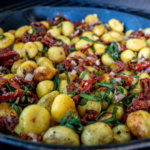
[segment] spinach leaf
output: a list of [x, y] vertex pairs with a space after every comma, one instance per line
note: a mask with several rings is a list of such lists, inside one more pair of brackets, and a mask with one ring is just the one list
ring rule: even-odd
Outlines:
[[4, 36], [6, 35], [1, 35], [0, 33], [0, 40], [6, 37]]
[[65, 71], [65, 74], [67, 78], [67, 83], [70, 84], [70, 79], [67, 71]]
[[10, 92], [15, 92], [15, 89], [12, 87], [10, 85], [7, 81], [5, 81], [7, 90]]
[[25, 55], [26, 55], [29, 60], [30, 58], [30, 57], [27, 51], [26, 50]]
[[55, 90], [59, 91], [59, 87], [60, 79], [59, 75], [57, 74], [54, 79], [54, 86], [53, 90], [55, 91]]
[[84, 77], [88, 71], [89, 70], [85, 70], [82, 74], [80, 78], [81, 78], [82, 81]]
[[[60, 125], [63, 126], [65, 126], [72, 129], [73, 130], [77, 133], [80, 134], [83, 130], [83, 124], [82, 126], [80, 118], [76, 116], [76, 112], [75, 111], [71, 111], [67, 113], [64, 118], [60, 121]], [[73, 116], [70, 115], [73, 114]]]
[[92, 40], [87, 37], [82, 37], [81, 35], [80, 39], [83, 39], [89, 42], [98, 43], [102, 43], [100, 42], [99, 42]]
[[82, 93], [77, 96], [79, 96], [88, 100], [93, 101], [97, 101], [95, 102], [100, 101], [101, 101], [101, 99], [93, 94], [91, 93], [89, 93], [93, 95], [91, 95]]
[[96, 72], [93, 74], [97, 75], [100, 75], [104, 73], [105, 73], [104, 69], [103, 71]]
[[118, 47], [116, 42], [112, 42], [114, 43], [111, 43], [111, 45], [107, 47], [105, 52], [116, 61], [119, 60], [120, 60], [121, 51], [119, 51]]
[[40, 31], [39, 27], [33, 26], [32, 25], [32, 29], [38, 33], [40, 33]]
[[64, 70], [65, 66], [63, 65], [56, 65], [56, 69], [60, 72]]
[[44, 53], [48, 51], [48, 47], [44, 47], [43, 51], [37, 51], [40, 53]]
[[117, 107], [114, 107], [112, 115], [112, 117], [101, 121], [102, 122], [106, 123], [110, 123], [114, 121], [115, 121], [116, 117]]
[[18, 106], [14, 104], [12, 104], [11, 106], [17, 113], [19, 117], [21, 113], [21, 112]]

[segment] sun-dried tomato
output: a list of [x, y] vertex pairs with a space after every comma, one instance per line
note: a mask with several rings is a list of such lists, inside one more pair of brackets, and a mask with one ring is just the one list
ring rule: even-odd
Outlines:
[[88, 79], [90, 80], [83, 80], [79, 86], [77, 92], [75, 92], [79, 94], [80, 93], [85, 93], [90, 91], [93, 87], [94, 80], [92, 79]]
[[66, 86], [67, 90], [67, 92], [68, 94], [73, 92], [74, 91], [76, 87], [75, 86], [75, 82], [73, 82], [71, 83]]
[[18, 96], [20, 99], [22, 98], [24, 94], [24, 90], [20, 89], [18, 89], [14, 92], [9, 92], [5, 93], [0, 96], [0, 102], [10, 102], [15, 101]]
[[4, 49], [0, 49], [0, 55], [3, 54], [7, 53], [8, 52], [12, 51], [12, 46], [10, 46]]
[[0, 54], [0, 66], [7, 67], [9, 67], [13, 65], [13, 63], [19, 59], [19, 54], [17, 52], [11, 51], [12, 52], [8, 52], [4, 54]]
[[134, 30], [129, 36], [129, 38], [140, 38], [144, 36], [144, 32], [142, 30], [139, 30], [135, 32]]
[[93, 72], [91, 74], [91, 78], [95, 80], [101, 80], [105, 78], [105, 76], [103, 74], [99, 75], [98, 75]]
[[140, 63], [135, 65], [131, 63], [131, 62], [130, 60], [128, 64], [129, 68], [130, 68], [135, 71], [139, 71], [147, 69], [149, 66], [150, 68], [150, 61]]
[[144, 91], [144, 99], [149, 100], [150, 100], [150, 79], [148, 78], [143, 78], [145, 79], [140, 79], [141, 86], [143, 87]]
[[116, 74], [115, 77], [118, 77], [124, 80], [124, 85], [127, 86], [131, 87], [132, 85], [133, 78], [131, 77], [118, 74]]
[[75, 103], [78, 103], [79, 99], [78, 95], [76, 95], [71, 98], [73, 99]]
[[119, 51], [123, 52], [122, 51], [126, 50], [126, 48], [123, 44], [119, 43], [117, 43], [119, 50]]
[[139, 98], [140, 100], [144, 100], [145, 96], [144, 97], [144, 93], [139, 93]]
[[15, 126], [19, 123], [19, 121], [17, 117], [10, 115], [9, 116], [1, 117], [0, 118], [0, 132], [3, 133], [11, 135], [13, 135]]
[[[16, 137], [22, 139], [31, 141], [29, 140], [33, 140], [33, 137], [29, 136], [31, 135], [20, 133], [18, 137], [17, 135]], [[39, 142], [43, 141], [42, 140], [42, 136], [40, 135], [35, 135], [35, 139]]]
[[39, 22], [32, 22], [30, 25], [34, 27], [37, 27], [41, 30], [47, 31], [47, 28], [43, 23]]
[[47, 21], [50, 25], [51, 26], [55, 26], [62, 22], [63, 21], [70, 21], [70, 19], [68, 19], [61, 14], [60, 13], [58, 14], [54, 17], [54, 21], [51, 21], [49, 17], [48, 16]]
[[147, 34], [146, 33], [145, 38], [149, 39], [150, 38], [150, 34]]
[[125, 64], [124, 63], [120, 61], [116, 61], [115, 64], [115, 65], [119, 66], [117, 67], [120, 67], [113, 71], [116, 73], [120, 72], [125, 70]]
[[85, 125], [89, 123], [89, 121], [94, 121], [97, 116], [98, 118], [98, 113], [94, 110], [88, 110], [85, 114], [81, 119], [81, 123], [84, 125]]
[[132, 106], [125, 112], [130, 113], [138, 110], [142, 110], [149, 111], [150, 107], [149, 109], [148, 102], [145, 100], [140, 100], [136, 99], [135, 101], [134, 99]]

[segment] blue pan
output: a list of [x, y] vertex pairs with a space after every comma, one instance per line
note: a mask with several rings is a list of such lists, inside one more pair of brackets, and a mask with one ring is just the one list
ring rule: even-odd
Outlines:
[[[35, 21], [47, 20], [45, 19], [49, 16], [52, 20], [54, 16], [59, 13], [63, 14], [65, 17], [70, 18], [72, 22], [75, 22], [76, 20], [80, 20], [84, 19], [86, 15], [96, 13], [102, 22], [107, 23], [110, 19], [115, 18], [119, 20], [125, 24], [125, 31], [126, 31], [130, 29], [137, 31], [139, 28], [144, 29], [150, 26], [150, 21], [149, 19], [130, 14], [117, 11], [99, 8], [95, 8], [75, 7], [32, 7], [34, 8], [30, 8], [22, 10], [10, 12], [1, 13], [0, 16], [0, 27], [1, 27], [6, 31], [12, 29], [16, 29], [21, 26], [30, 24], [30, 22]], [[78, 149], [78, 150], [82, 149], [86, 150], [111, 149], [119, 149], [123, 150], [136, 149], [141, 149], [150, 147], [150, 138], [133, 140], [129, 142], [117, 144], [102, 145], [96, 146], [66, 146], [52, 145], [41, 143], [37, 143], [23, 140], [15, 138], [11, 136], [2, 134], [0, 132], [0, 149], [7, 149], [9, 148], [17, 150], [17, 149], [22, 150], [60, 150], [64, 149], [65, 150]]]

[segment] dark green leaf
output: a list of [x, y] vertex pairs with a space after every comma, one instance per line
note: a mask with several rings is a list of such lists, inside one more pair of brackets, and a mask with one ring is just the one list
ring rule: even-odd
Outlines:
[[102, 122], [106, 123], [110, 123], [114, 121], [115, 121], [116, 117], [117, 107], [114, 107], [112, 115], [112, 117], [101, 121]]
[[9, 92], [15, 92], [15, 89], [12, 87], [10, 85], [7, 81], [5, 81], [6, 85], [6, 89], [7, 88]]
[[32, 29], [38, 33], [40, 33], [41, 32], [39, 28], [39, 27], [32, 26]]
[[80, 39], [83, 39], [89, 42], [98, 43], [102, 43], [100, 42], [99, 42], [92, 40], [87, 37], [80, 37]]
[[81, 78], [82, 81], [84, 77], [88, 71], [89, 70], [85, 70], [82, 74], [80, 78]]
[[56, 68], [59, 72], [63, 71], [65, 67], [64, 65], [57, 65]]
[[65, 74], [67, 78], [67, 83], [70, 84], [70, 79], [67, 71], [65, 71]]
[[76, 93], [76, 91], [79, 89], [76, 88], [72, 93], [68, 93], [74, 96]]
[[1, 35], [0, 33], [0, 40], [6, 37], [4, 36], [6, 35]]
[[82, 105], [80, 106], [87, 104], [88, 100], [86, 100], [88, 99], [84, 100], [78, 103], [78, 105]]
[[59, 91], [59, 87], [60, 79], [59, 75], [57, 74], [54, 79], [54, 86], [53, 90], [55, 91], [55, 90]]
[[116, 120], [112, 122], [114, 126], [120, 125], [123, 124], [118, 121]]
[[48, 47], [44, 47], [43, 51], [37, 51], [40, 53], [44, 53], [48, 51]]
[[116, 43], [117, 42], [113, 42], [112, 44], [111, 42], [111, 45], [107, 47], [105, 52], [116, 61], [116, 60], [120, 60], [121, 51], [119, 51], [118, 47]]
[[106, 82], [102, 83], [97, 83], [93, 86], [99, 85], [103, 87], [106, 87], [112, 90], [114, 90], [114, 88], [113, 84], [107, 83], [109, 82]]
[[30, 40], [31, 34], [29, 34], [27, 39], [28, 43]]
[[[80, 134], [83, 130], [83, 124], [82, 126], [80, 118], [76, 116], [76, 112], [75, 111], [71, 111], [67, 113], [64, 118], [60, 121], [60, 125], [65, 126], [73, 130], [77, 133]], [[72, 114], [73, 114], [73, 116], [69, 116]]]
[[6, 74], [9, 74], [10, 73], [9, 69], [6, 68]]
[[26, 50], [25, 55], [26, 55], [29, 60], [30, 58], [30, 57], [27, 51]]
[[68, 47], [69, 53], [70, 53], [74, 51], [76, 51], [76, 49], [72, 47]]
[[59, 24], [59, 26], [58, 24], [56, 28], [61, 28], [62, 27], [62, 23]]
[[93, 74], [100, 75], [104, 73], [106, 72], [104, 71], [100, 71]]
[[25, 86], [24, 89], [24, 95], [26, 95], [28, 90], [28, 87]]
[[21, 113], [21, 112], [18, 106], [14, 104], [12, 104], [11, 106], [17, 113], [19, 117]]
[[97, 117], [96, 117], [94, 121], [89, 121], [87, 125], [95, 123], [102, 115], [106, 113], [106, 111], [101, 112]]
[[88, 100], [93, 101], [97, 101], [95, 102], [100, 101], [100, 98], [99, 98], [94, 95], [91, 95], [93, 96], [86, 94], [82, 93], [77, 96], [79, 96]]

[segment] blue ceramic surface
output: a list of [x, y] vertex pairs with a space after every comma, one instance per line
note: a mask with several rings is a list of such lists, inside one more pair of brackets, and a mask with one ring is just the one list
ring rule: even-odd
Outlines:
[[[0, 27], [1, 27], [6, 31], [12, 29], [16, 29], [21, 26], [30, 24], [31, 21], [39, 21], [44, 20], [48, 17], [53, 18], [56, 14], [60, 13], [64, 15], [68, 18], [71, 18], [71, 21], [74, 22], [77, 20], [81, 20], [85, 18], [86, 15], [96, 13], [102, 22], [107, 23], [110, 19], [115, 18], [119, 20], [125, 24], [125, 30], [127, 30], [131, 29], [136, 31], [140, 28], [144, 29], [148, 27], [150, 27], [150, 20], [145, 18], [130, 14], [117, 11], [99, 8], [95, 8], [75, 7], [32, 7], [34, 8], [30, 8], [19, 11], [1, 13], [0, 16]], [[74, 149], [84, 149], [84, 150], [88, 149], [92, 150], [97, 149], [121, 149], [121, 150], [125, 149], [129, 150], [130, 149], [136, 149], [146, 147], [150, 147], [150, 139], [146, 139], [134, 140], [131, 141], [126, 143], [114, 144], [95, 146], [89, 146], [91, 147], [85, 146], [68, 146], [50, 145], [42, 143], [36, 143], [19, 139], [13, 137], [8, 135], [0, 134], [0, 149], [12, 148], [23, 150], [31, 150], [33, 149], [38, 150], [42, 150], [63, 149], [67, 150]]]

